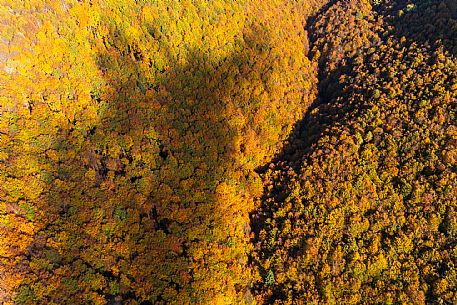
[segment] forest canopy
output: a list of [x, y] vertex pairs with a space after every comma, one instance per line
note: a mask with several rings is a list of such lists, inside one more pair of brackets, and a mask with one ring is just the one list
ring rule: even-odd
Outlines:
[[451, 0], [243, 0], [239, 1], [219, 0], [4, 0], [0, 2], [0, 304], [457, 304], [457, 29], [457, 4]]

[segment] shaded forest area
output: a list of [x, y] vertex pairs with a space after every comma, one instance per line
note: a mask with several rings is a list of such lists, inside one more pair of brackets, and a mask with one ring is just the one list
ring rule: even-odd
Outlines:
[[148, 1], [25, 2], [12, 1], [2, 12], [4, 34], [8, 42], [1, 54], [8, 59], [3, 67], [2, 89], [1, 236], [0, 302], [10, 304], [122, 304], [252, 303], [251, 284], [257, 273], [248, 266], [250, 243], [249, 215], [255, 198], [262, 192], [261, 180], [253, 170], [277, 150], [311, 99], [313, 70], [303, 48], [303, 15], [309, 7], [286, 1], [274, 3], [207, 1]]
[[457, 130], [454, 119], [457, 111], [457, 5], [451, 0], [254, 1], [100, 0], [87, 1], [5, 0], [0, 5], [0, 304], [453, 304], [457, 302]]

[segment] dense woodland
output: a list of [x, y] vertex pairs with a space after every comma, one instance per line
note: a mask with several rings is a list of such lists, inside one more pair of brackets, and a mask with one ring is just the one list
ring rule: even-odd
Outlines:
[[457, 3], [453, 0], [153, 0], [1, 0], [0, 5], [0, 304], [393, 304], [457, 304]]

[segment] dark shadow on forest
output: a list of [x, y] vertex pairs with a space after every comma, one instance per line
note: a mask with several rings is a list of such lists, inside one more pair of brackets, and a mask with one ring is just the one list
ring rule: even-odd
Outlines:
[[[269, 273], [258, 262], [274, 255], [270, 251], [262, 246], [261, 232], [273, 218], [277, 208], [268, 204], [272, 200], [280, 205], [288, 195], [288, 183], [295, 174], [299, 173], [304, 162], [317, 147], [319, 141], [333, 126], [342, 125], [348, 119], [348, 115], [354, 115], [358, 110], [356, 105], [342, 103], [336, 99], [343, 94], [343, 88], [337, 79], [343, 74], [353, 74], [352, 65], [353, 58], [348, 58], [347, 63], [332, 71], [328, 71], [326, 54], [324, 54], [317, 64], [318, 68], [316, 72], [318, 81], [317, 86], [317, 95], [313, 103], [309, 106], [301, 120], [297, 122], [288, 138], [284, 143], [283, 149], [269, 162], [255, 170], [264, 179], [264, 193], [260, 200], [260, 205], [251, 215], [251, 228], [254, 234], [253, 243], [255, 248], [254, 254], [258, 259], [252, 258], [252, 263], [260, 272], [261, 277], [265, 280]], [[310, 60], [316, 60], [315, 48], [321, 48], [317, 43], [317, 38], [315, 24], [316, 20], [326, 14], [340, 2], [336, 0], [327, 2], [318, 12], [307, 19], [306, 25], [310, 48], [309, 56]], [[261, 293], [269, 290], [269, 297], [265, 300], [266, 304], [272, 304], [279, 300], [285, 301], [287, 297], [283, 292], [284, 287], [276, 286], [269, 286], [262, 283], [257, 283], [254, 287], [254, 293]], [[266, 176], [269, 171], [280, 173], [266, 184]]]
[[[27, 258], [21, 268], [30, 277], [19, 289], [22, 294], [36, 299], [30, 287], [55, 285], [55, 289], [40, 302], [86, 304], [93, 293], [110, 304], [163, 304], [180, 299], [180, 294], [194, 296], [189, 261], [200, 246], [216, 242], [213, 230], [216, 225], [224, 228], [224, 221], [218, 210], [218, 200], [214, 194], [217, 185], [234, 170], [234, 131], [227, 121], [225, 102], [235, 94], [240, 76], [232, 71], [250, 59], [234, 53], [216, 66], [206, 53], [196, 50], [190, 51], [186, 62], [180, 63], [168, 53], [166, 63], [153, 77], [145, 74], [145, 65], [152, 67], [155, 63], [146, 61], [143, 54], [118, 29], [111, 29], [109, 41], [98, 55], [97, 62], [105, 83], [93, 87], [92, 100], [100, 118], [99, 122], [85, 127], [86, 109], [80, 109], [69, 129], [61, 128], [60, 135], [52, 147], [64, 158], [54, 164], [49, 192], [39, 208], [45, 210], [46, 218], [37, 220], [41, 229], [28, 249]], [[40, 268], [31, 267], [31, 262], [43, 262]]]
[[375, 8], [393, 28], [392, 34], [399, 38], [404, 36], [408, 42], [414, 42], [420, 47], [429, 47], [433, 50], [441, 46], [451, 55], [457, 55], [457, 38], [456, 34], [457, 28], [457, 2], [454, 0], [421, 0], [415, 1], [400, 0], [394, 1], [388, 6], [383, 5], [375, 6]]

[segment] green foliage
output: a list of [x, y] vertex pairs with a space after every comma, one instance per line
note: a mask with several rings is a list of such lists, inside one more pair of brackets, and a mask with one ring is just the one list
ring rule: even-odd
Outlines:
[[22, 202], [20, 205], [21, 209], [25, 212], [25, 216], [28, 221], [33, 221], [35, 217], [35, 210], [34, 206], [25, 202]]
[[274, 272], [270, 269], [267, 273], [265, 280], [265, 285], [270, 286], [273, 284], [274, 284], [275, 280], [274, 276]]
[[35, 300], [35, 296], [33, 291], [29, 285], [25, 284], [24, 284], [19, 287], [15, 297], [15, 303], [19, 305], [24, 305], [33, 304]]

